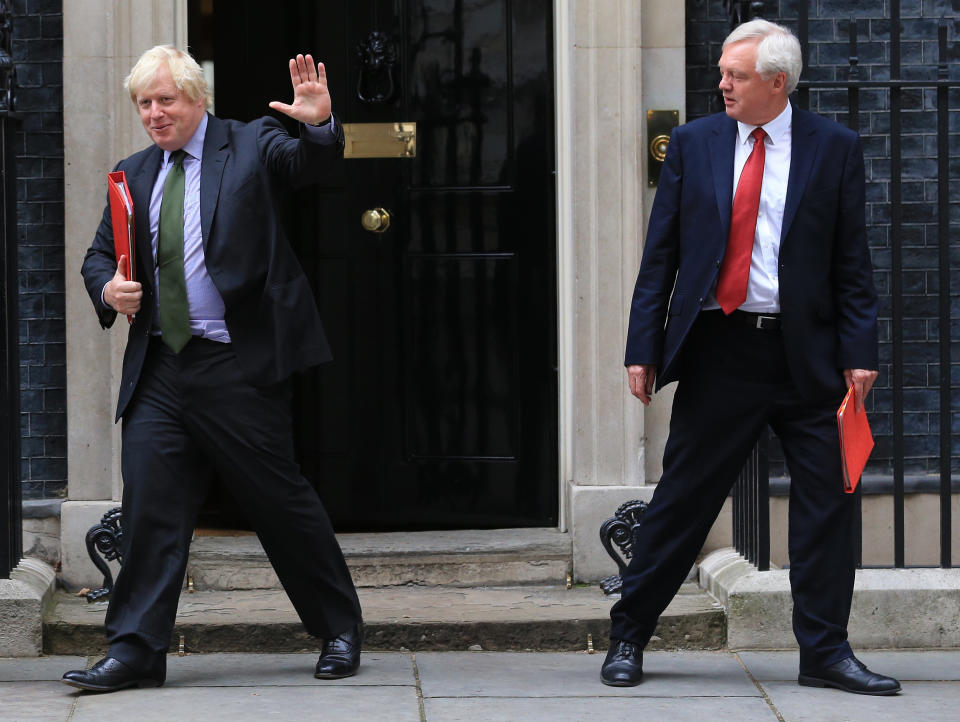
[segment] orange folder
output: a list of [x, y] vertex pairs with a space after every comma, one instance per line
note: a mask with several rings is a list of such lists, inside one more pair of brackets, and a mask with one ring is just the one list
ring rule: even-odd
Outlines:
[[851, 385], [837, 412], [837, 416], [841, 453], [841, 463], [845, 493], [853, 493], [858, 485], [864, 468], [874, 446], [874, 441], [869, 425], [865, 408], [857, 412], [855, 402], [854, 389]]
[[[119, 265], [120, 256], [127, 256], [128, 280], [136, 281], [135, 240], [133, 206], [132, 200], [124, 171], [108, 172], [108, 194], [113, 230], [116, 259]], [[133, 316], [127, 315], [128, 323], [133, 323]]]

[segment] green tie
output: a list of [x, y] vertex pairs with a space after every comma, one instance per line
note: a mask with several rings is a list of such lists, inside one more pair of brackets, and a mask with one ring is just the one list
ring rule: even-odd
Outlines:
[[159, 268], [159, 296], [162, 339], [177, 354], [191, 338], [184, 268], [184, 244], [183, 239], [185, 175], [183, 164], [185, 152], [179, 149], [172, 154], [173, 165], [166, 178], [163, 191], [159, 219], [157, 259]]

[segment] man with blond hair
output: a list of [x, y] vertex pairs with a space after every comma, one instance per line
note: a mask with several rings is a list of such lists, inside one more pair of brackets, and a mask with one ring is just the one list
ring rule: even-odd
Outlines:
[[631, 392], [647, 405], [655, 388], [678, 380], [660, 482], [638, 530], [620, 601], [611, 609], [611, 644], [600, 674], [604, 684], [631, 687], [642, 679], [642, 650], [654, 632], [658, 618], [684, 580], [763, 427], [769, 424], [780, 437], [790, 475], [789, 549], [794, 631], [800, 649], [799, 684], [876, 695], [896, 694], [901, 688], [897, 680], [871, 672], [854, 656], [846, 637], [855, 572], [853, 541], [855, 496], [844, 493], [835, 412], [848, 388], [853, 388], [860, 409], [878, 373], [877, 301], [865, 231], [865, 184], [862, 152], [856, 132], [790, 105], [788, 98], [798, 81], [802, 65], [800, 43], [786, 28], [757, 19], [737, 27], [725, 40], [719, 66], [725, 111], [675, 129], [661, 173], [631, 307], [625, 362]]
[[281, 226], [278, 199], [281, 189], [315, 183], [343, 153], [343, 131], [332, 113], [324, 66], [301, 54], [289, 61], [293, 103], [271, 102], [269, 107], [300, 122], [300, 138], [291, 138], [276, 119], [264, 117], [247, 124], [218, 118], [208, 113], [208, 92], [201, 68], [190, 55], [171, 46], [156, 46], [142, 55], [124, 83], [153, 145], [120, 162], [115, 169], [125, 171], [135, 210], [136, 281], [131, 279], [130, 258], [115, 259], [112, 224], [106, 208], [81, 270], [102, 327], [109, 328], [120, 313], [131, 317], [115, 418], [122, 419], [123, 543], [124, 564], [114, 586], [105, 622], [110, 651], [89, 670], [68, 671], [62, 681], [83, 690], [107, 692], [134, 686], [159, 686], [165, 682], [166, 661], [195, 521], [215, 470], [249, 518], [308, 633], [324, 641], [314, 676], [336, 679], [356, 673], [361, 658], [361, 610], [353, 582], [323, 506], [293, 458], [290, 374], [331, 358], [311, 290]]

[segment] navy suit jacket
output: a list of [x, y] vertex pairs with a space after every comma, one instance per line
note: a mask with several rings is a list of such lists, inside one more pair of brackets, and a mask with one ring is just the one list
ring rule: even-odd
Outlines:
[[[293, 372], [331, 359], [330, 352], [310, 286], [282, 228], [279, 207], [280, 192], [315, 182], [331, 171], [331, 162], [343, 156], [342, 125], [337, 121], [338, 141], [328, 146], [290, 137], [276, 119], [264, 117], [248, 124], [209, 116], [201, 160], [200, 213], [205, 266], [225, 305], [225, 320], [234, 351], [247, 380], [262, 387], [285, 380]], [[135, 388], [144, 362], [155, 308], [154, 267], [148, 213], [151, 194], [164, 153], [156, 144], [121, 161], [114, 170], [125, 170], [134, 205], [136, 230], [137, 278], [143, 289], [141, 308], [129, 330], [116, 416], [121, 418]], [[114, 275], [116, 268], [111, 219], [108, 205], [82, 267], [85, 284], [103, 327], [110, 327], [118, 314], [101, 302], [101, 289]]]
[[[779, 255], [779, 288], [783, 340], [791, 375], [796, 386], [809, 398], [825, 398], [844, 392], [843, 368], [878, 369], [877, 302], [865, 229], [865, 187], [863, 158], [857, 134], [845, 127], [797, 107], [793, 110], [791, 157]], [[726, 248], [731, 218], [736, 121], [721, 113], [678, 126], [672, 133], [652, 211], [631, 307], [625, 364], [652, 364], [658, 366], [657, 389], [678, 378], [678, 358], [695, 319], [715, 283]]]

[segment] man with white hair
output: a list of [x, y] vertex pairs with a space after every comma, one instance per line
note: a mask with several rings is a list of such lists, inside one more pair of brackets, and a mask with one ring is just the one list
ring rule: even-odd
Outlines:
[[788, 98], [798, 81], [802, 65], [800, 43], [787, 29], [762, 19], [739, 25], [725, 40], [719, 65], [725, 112], [692, 122], [674, 130], [661, 173], [632, 302], [625, 360], [631, 392], [647, 405], [655, 388], [678, 380], [661, 479], [638, 530], [620, 601], [611, 609], [611, 644], [600, 674], [604, 684], [631, 687], [642, 679], [642, 651], [654, 632], [658, 618], [684, 580], [763, 427], [769, 424], [780, 437], [790, 475], [789, 549], [794, 631], [800, 650], [799, 684], [877, 695], [897, 694], [898, 681], [869, 671], [854, 655], [846, 639], [855, 568], [853, 541], [855, 495], [844, 493], [835, 411], [851, 386], [860, 409], [878, 370], [877, 301], [866, 238], [864, 163], [856, 132], [790, 105]]
[[284, 189], [317, 182], [343, 154], [343, 131], [333, 115], [324, 66], [301, 54], [288, 61], [294, 101], [269, 103], [271, 108], [300, 122], [299, 138], [291, 138], [276, 119], [265, 117], [246, 124], [209, 115], [209, 97], [201, 68], [190, 55], [171, 46], [156, 46], [142, 55], [124, 83], [153, 145], [120, 162], [115, 169], [125, 171], [135, 211], [135, 265], [125, 255], [116, 260], [110, 213], [107, 207], [81, 271], [102, 327], [109, 328], [120, 313], [131, 316], [116, 417], [122, 419], [123, 565], [113, 589], [105, 622], [110, 651], [90, 669], [66, 672], [63, 682], [83, 690], [107, 692], [134, 686], [159, 686], [165, 682], [166, 662], [194, 524], [215, 470], [250, 520], [308, 633], [324, 641], [314, 676], [327, 679], [353, 675], [361, 663], [361, 611], [354, 585], [322, 503], [294, 460], [290, 374], [331, 358], [310, 286], [281, 227], [279, 199]]

